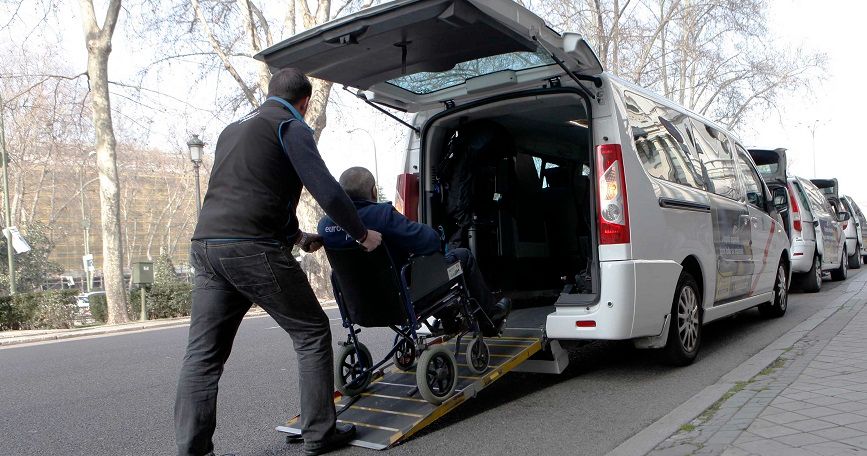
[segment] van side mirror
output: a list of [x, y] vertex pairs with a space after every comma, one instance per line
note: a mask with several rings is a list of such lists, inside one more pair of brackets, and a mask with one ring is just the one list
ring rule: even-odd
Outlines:
[[844, 222], [849, 221], [851, 217], [849, 213], [847, 212], [842, 212], [842, 211], [837, 213], [837, 218], [838, 222]]

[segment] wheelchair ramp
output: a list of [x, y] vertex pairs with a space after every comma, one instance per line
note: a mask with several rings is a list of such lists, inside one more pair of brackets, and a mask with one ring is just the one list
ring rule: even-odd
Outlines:
[[[387, 448], [409, 437], [440, 418], [519, 365], [543, 348], [543, 336], [540, 330], [517, 330], [510, 329], [500, 338], [485, 338], [491, 353], [491, 365], [485, 373], [478, 375], [471, 373], [466, 366], [463, 353], [455, 353], [459, 368], [458, 386], [454, 395], [439, 406], [432, 405], [422, 398], [415, 389], [416, 382], [415, 371], [403, 372], [392, 366], [386, 369], [383, 375], [371, 383], [367, 390], [354, 400], [335, 392], [335, 400], [338, 416], [338, 422], [355, 424], [357, 431], [357, 438], [351, 442], [352, 445], [379, 450]], [[297, 416], [288, 421], [286, 425], [277, 427], [278, 431], [300, 436]], [[454, 341], [448, 341], [448, 345], [454, 350]], [[461, 352], [465, 349], [467, 343], [462, 343]]]

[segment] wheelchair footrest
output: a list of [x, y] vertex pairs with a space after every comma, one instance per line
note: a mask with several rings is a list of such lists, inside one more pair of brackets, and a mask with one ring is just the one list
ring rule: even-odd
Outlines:
[[[459, 368], [457, 389], [453, 395], [438, 406], [425, 401], [418, 393], [415, 370], [402, 371], [392, 367], [386, 369], [383, 375], [372, 382], [365, 392], [354, 399], [335, 393], [335, 404], [338, 415], [338, 422], [355, 424], [358, 437], [350, 443], [357, 446], [380, 450], [387, 448], [411, 436], [446, 414], [468, 399], [476, 396], [481, 390], [518, 366], [543, 348], [543, 334], [539, 331], [511, 329], [501, 337], [485, 338], [490, 350], [490, 365], [484, 373], [477, 375], [469, 371], [464, 353], [455, 353]], [[297, 415], [282, 426], [277, 427], [278, 431], [294, 435], [301, 435]], [[455, 349], [454, 339], [446, 342], [451, 351]], [[465, 349], [467, 343], [461, 343], [461, 352]]]

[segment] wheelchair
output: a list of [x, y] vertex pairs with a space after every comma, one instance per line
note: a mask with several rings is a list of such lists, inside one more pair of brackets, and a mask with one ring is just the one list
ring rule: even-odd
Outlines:
[[[459, 353], [463, 339], [470, 338], [465, 348], [466, 367], [474, 374], [483, 374], [489, 366], [490, 352], [479, 325], [479, 317], [493, 324], [474, 298], [470, 298], [460, 262], [447, 265], [442, 254], [411, 257], [410, 262], [398, 272], [384, 244], [370, 253], [358, 247], [337, 249], [324, 248], [332, 268], [332, 286], [344, 327], [348, 330], [346, 341], [338, 343], [341, 347], [335, 355], [335, 386], [342, 395], [350, 397], [359, 396], [390, 364], [407, 373], [415, 367], [416, 387], [420, 396], [431, 404], [439, 405], [453, 394], [458, 382], [458, 366], [454, 353]], [[393, 346], [383, 359], [375, 363], [368, 348], [358, 340], [362, 328], [390, 328], [395, 333]], [[455, 342], [454, 352], [448, 346], [453, 338]]]

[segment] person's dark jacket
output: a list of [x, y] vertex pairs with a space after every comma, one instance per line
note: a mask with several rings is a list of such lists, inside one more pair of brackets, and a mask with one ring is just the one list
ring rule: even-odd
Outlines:
[[[380, 232], [393, 260], [398, 266], [406, 263], [410, 254], [421, 255], [428, 255], [440, 250], [440, 239], [437, 231], [427, 225], [411, 221], [395, 209], [390, 202], [382, 203], [376, 203], [364, 200], [352, 199], [362, 221], [367, 228]], [[326, 248], [345, 248], [353, 245], [353, 239], [330, 217], [326, 216], [322, 218], [318, 226], [318, 232], [323, 238], [323, 243]]]
[[363, 239], [367, 230], [356, 213], [353, 203], [328, 170], [317, 149], [312, 131], [279, 101], [270, 98], [256, 110], [226, 127], [220, 135], [216, 145], [215, 158], [207, 191], [193, 239], [255, 239], [293, 242], [299, 233], [296, 212], [302, 188], [306, 187], [317, 202], [353, 239]]

